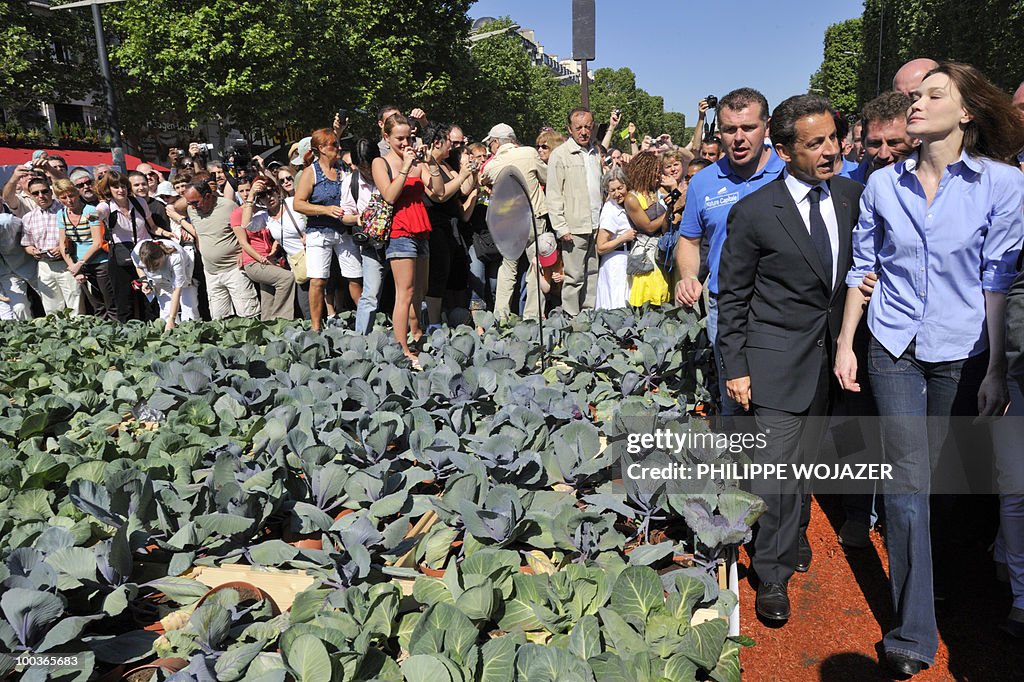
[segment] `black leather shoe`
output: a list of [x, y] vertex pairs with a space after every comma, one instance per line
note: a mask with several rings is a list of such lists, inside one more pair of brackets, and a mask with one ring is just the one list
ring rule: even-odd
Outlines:
[[925, 663], [919, 660], [912, 658], [900, 653], [899, 652], [886, 652], [886, 662], [889, 668], [895, 673], [902, 676], [911, 677], [921, 672], [925, 668]]
[[786, 583], [761, 583], [757, 589], [756, 600], [756, 613], [764, 619], [774, 621], [785, 621], [789, 619], [791, 612]]
[[1024, 622], [1007, 618], [1000, 627], [1003, 632], [1018, 639], [1024, 639]]
[[808, 571], [812, 560], [813, 553], [805, 533], [801, 533], [798, 539], [798, 546], [797, 561], [794, 570], [801, 573]]

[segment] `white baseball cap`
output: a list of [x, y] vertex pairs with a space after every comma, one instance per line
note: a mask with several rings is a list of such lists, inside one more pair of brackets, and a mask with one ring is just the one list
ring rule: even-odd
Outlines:
[[179, 196], [175, 190], [173, 184], [169, 181], [161, 181], [156, 188], [156, 194], [159, 196], [168, 196], [175, 197]]
[[303, 164], [304, 155], [311, 149], [311, 137], [308, 136], [301, 139], [297, 144], [295, 153], [290, 162], [293, 165], [299, 166]]
[[493, 139], [511, 139], [516, 137], [513, 129], [509, 124], [499, 123], [491, 128], [487, 135], [483, 140], [483, 144], [488, 144]]

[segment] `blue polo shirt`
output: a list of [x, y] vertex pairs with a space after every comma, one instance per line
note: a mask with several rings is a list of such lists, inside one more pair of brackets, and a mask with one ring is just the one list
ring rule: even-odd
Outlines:
[[708, 263], [710, 272], [709, 291], [717, 295], [719, 262], [726, 235], [727, 217], [732, 206], [744, 197], [777, 178], [785, 168], [785, 164], [773, 149], [770, 156], [764, 167], [749, 179], [744, 179], [735, 174], [727, 157], [698, 172], [690, 182], [680, 232], [684, 236], [691, 238], [703, 238], [709, 241]]
[[864, 159], [849, 173], [845, 173], [847, 163], [844, 159], [844, 169], [838, 174], [849, 178], [863, 185], [866, 184], [869, 166], [871, 160], [869, 156], [865, 155]]
[[859, 164], [848, 160], [844, 157], [842, 160], [842, 165], [837, 174], [839, 176], [849, 178], [853, 178], [859, 167]]

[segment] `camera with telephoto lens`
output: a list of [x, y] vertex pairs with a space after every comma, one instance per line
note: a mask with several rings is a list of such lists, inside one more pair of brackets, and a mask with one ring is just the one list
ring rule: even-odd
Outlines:
[[718, 104], [718, 100], [717, 96], [713, 95], [709, 95], [705, 97], [705, 101], [707, 102], [708, 108], [716, 109]]

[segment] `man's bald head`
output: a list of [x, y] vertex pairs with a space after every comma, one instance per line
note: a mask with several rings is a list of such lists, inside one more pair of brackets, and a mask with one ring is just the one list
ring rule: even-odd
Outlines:
[[938, 62], [932, 59], [926, 58], [918, 58], [905, 63], [896, 73], [893, 80], [893, 90], [908, 95], [915, 91], [924, 79], [926, 74], [933, 69], [939, 66]]

